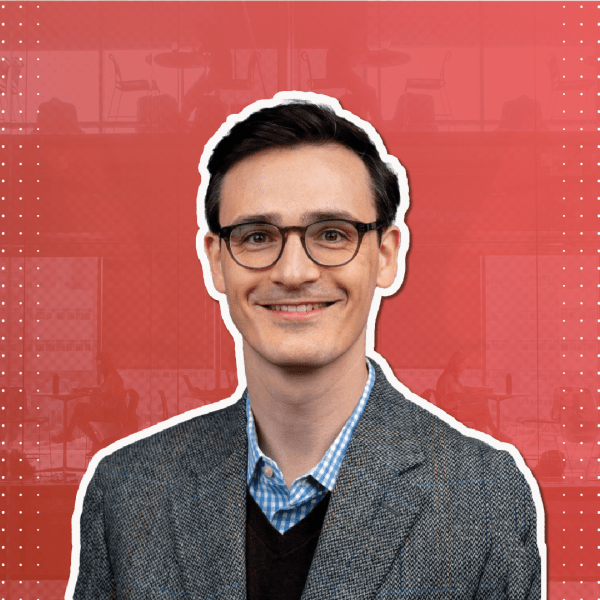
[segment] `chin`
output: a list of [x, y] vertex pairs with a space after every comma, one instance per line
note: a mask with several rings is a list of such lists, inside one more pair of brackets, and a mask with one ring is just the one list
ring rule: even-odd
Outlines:
[[287, 348], [279, 346], [275, 353], [271, 352], [267, 353], [261, 353], [265, 359], [277, 366], [288, 370], [307, 371], [322, 367], [334, 361], [337, 356], [334, 352], [330, 351], [321, 347], [307, 348]]

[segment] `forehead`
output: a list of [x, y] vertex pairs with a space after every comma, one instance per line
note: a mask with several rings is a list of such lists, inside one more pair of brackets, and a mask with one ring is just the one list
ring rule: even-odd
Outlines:
[[340, 145], [307, 145], [289, 149], [272, 149], [246, 158], [233, 166], [225, 176], [221, 186], [219, 220], [222, 225], [228, 225], [255, 215], [269, 215], [269, 219], [280, 224], [296, 224], [311, 220], [310, 214], [318, 213], [343, 213], [348, 218], [364, 221], [374, 221], [376, 217], [370, 175], [362, 160], [352, 151]]

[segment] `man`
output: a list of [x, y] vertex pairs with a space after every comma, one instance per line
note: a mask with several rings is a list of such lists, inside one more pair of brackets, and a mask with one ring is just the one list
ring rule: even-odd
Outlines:
[[123, 380], [116, 369], [110, 356], [106, 351], [100, 351], [96, 357], [97, 371], [103, 379], [101, 386], [92, 390], [91, 395], [93, 402], [80, 402], [76, 404], [71, 418], [65, 430], [50, 439], [55, 443], [63, 443], [65, 436], [68, 443], [75, 439], [73, 432], [75, 427], [79, 427], [92, 442], [92, 446], [87, 455], [92, 457], [103, 447], [90, 423], [95, 421], [104, 422], [120, 423], [125, 417], [127, 408], [126, 403], [126, 393]]
[[381, 139], [375, 145], [366, 132], [333, 109], [310, 102], [287, 102], [277, 97], [246, 110], [207, 146], [201, 163], [203, 179], [199, 199], [204, 200], [209, 231], [203, 239], [205, 276], [211, 289], [227, 298], [222, 304], [225, 320], [236, 336], [238, 359], [244, 361], [247, 389], [237, 402], [227, 402], [210, 414], [185, 416], [176, 424], [105, 455], [89, 480], [80, 516], [74, 514], [73, 576], [68, 588], [76, 599], [178, 597], [319, 600], [323, 598], [489, 598], [532, 599], [541, 597], [539, 534], [530, 487], [510, 454], [460, 432], [392, 387], [390, 368], [365, 357], [367, 344], [372, 348], [376, 305], [382, 290], [393, 289], [405, 227], [392, 225], [400, 200], [397, 174], [383, 159]]
[[510, 438], [502, 432], [494, 423], [488, 407], [487, 395], [493, 392], [493, 388], [465, 386], [460, 379], [467, 366], [467, 357], [462, 351], [457, 351], [451, 357], [447, 366], [438, 379], [436, 386], [436, 390], [438, 397], [438, 404], [444, 411], [453, 416], [463, 423], [470, 422], [479, 430], [489, 429], [493, 437], [497, 440], [510, 443]]

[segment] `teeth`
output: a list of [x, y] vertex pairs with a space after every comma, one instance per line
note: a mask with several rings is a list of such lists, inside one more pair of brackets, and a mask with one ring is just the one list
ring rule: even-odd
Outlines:
[[268, 307], [270, 310], [290, 312], [305, 312], [310, 311], [321, 308], [326, 307], [328, 303], [321, 303], [319, 304], [291, 305], [271, 305]]

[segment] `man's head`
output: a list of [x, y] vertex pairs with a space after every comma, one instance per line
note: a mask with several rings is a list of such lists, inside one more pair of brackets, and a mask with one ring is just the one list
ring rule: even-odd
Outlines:
[[392, 225], [400, 198], [396, 174], [383, 161], [366, 133], [328, 108], [306, 103], [292, 103], [261, 110], [237, 125], [217, 144], [208, 164], [210, 175], [206, 196], [206, 213], [209, 230], [204, 242], [216, 291], [226, 294], [232, 321], [243, 336], [245, 351], [279, 366], [311, 368], [324, 365], [351, 351], [364, 354], [366, 325], [375, 289], [391, 287], [396, 275], [400, 230]]
[[235, 125], [228, 134], [216, 146], [207, 165], [210, 177], [205, 200], [205, 214], [209, 229], [212, 233], [218, 233], [219, 227], [225, 225], [219, 220], [220, 194], [223, 179], [233, 166], [248, 157], [267, 150], [292, 148], [304, 145], [341, 145], [352, 151], [361, 159], [369, 174], [372, 196], [377, 215], [377, 221], [385, 228], [393, 224], [400, 201], [400, 195], [397, 175], [382, 159], [376, 147], [365, 131], [337, 114], [327, 106], [298, 101], [260, 110], [252, 114], [245, 120]]

